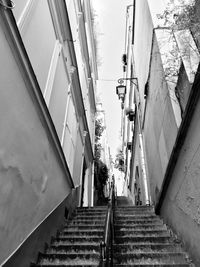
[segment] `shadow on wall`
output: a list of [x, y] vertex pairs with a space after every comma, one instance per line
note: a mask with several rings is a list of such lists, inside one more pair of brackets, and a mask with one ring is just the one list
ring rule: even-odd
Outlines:
[[79, 203], [80, 187], [78, 187], [71, 190], [71, 192], [49, 215], [28, 237], [18, 249], [7, 261], [7, 262], [0, 266], [5, 267], [17, 267], [15, 266], [25, 267], [30, 266], [31, 261], [33, 263], [37, 261], [38, 253], [40, 251], [44, 251], [45, 246], [49, 244], [51, 240], [52, 236], [56, 236], [57, 231], [61, 228], [64, 223], [66, 219], [70, 218], [75, 210]]
[[157, 203], [158, 203], [159, 199], [160, 192], [157, 186], [156, 185], [155, 192], [155, 199], [154, 204]]

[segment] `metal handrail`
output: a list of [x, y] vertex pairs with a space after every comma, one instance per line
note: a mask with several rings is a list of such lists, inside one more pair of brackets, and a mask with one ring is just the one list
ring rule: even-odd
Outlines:
[[105, 222], [104, 230], [104, 234], [103, 239], [100, 244], [100, 252], [101, 262], [100, 266], [105, 267], [112, 266], [112, 248], [114, 235], [113, 220], [113, 209], [115, 202], [115, 193], [114, 176], [113, 179], [111, 183], [110, 194], [107, 212]]

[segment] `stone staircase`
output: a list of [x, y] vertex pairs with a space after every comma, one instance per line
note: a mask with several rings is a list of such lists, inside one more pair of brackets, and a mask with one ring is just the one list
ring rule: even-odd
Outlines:
[[[180, 243], [159, 217], [155, 215], [153, 207], [149, 206], [131, 206], [130, 200], [125, 197], [118, 197], [116, 203], [114, 210], [114, 233], [113, 256], [113, 266], [133, 266], [137, 267], [142, 266], [150, 267], [155, 266], [159, 266], [194, 267], [187, 255], [182, 248]], [[50, 246], [46, 248], [44, 253], [39, 253], [37, 263], [31, 265], [31, 267], [80, 266], [107, 266], [106, 264], [101, 265], [100, 256], [100, 244], [103, 238], [103, 234], [107, 209], [107, 207], [97, 207], [93, 208], [77, 208], [72, 219], [67, 221], [64, 226], [54, 239], [52, 238]]]
[[100, 242], [102, 241], [107, 207], [103, 207], [87, 208], [77, 208], [76, 212], [71, 220], [67, 221], [62, 230], [58, 234], [56, 238], [52, 238], [51, 245], [46, 249], [44, 253], [39, 253], [37, 263], [35, 264], [31, 264], [31, 267], [40, 267], [71, 266], [99, 266], [100, 262]]
[[114, 226], [115, 238], [113, 247], [114, 249], [114, 258], [113, 260], [114, 266], [164, 266], [166, 267], [171, 266], [182, 267], [195, 266], [190, 263], [187, 255], [183, 250], [179, 241], [170, 232], [159, 217], [155, 215], [152, 207], [144, 206], [128, 206], [124, 197], [118, 198], [114, 213]]

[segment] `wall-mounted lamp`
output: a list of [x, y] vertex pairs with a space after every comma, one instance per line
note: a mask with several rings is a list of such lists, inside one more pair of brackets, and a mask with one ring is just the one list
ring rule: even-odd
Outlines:
[[[126, 91], [126, 87], [124, 84], [123, 86], [124, 80], [130, 80], [133, 84], [137, 86], [138, 85], [137, 82], [137, 78], [121, 78], [117, 80], [119, 81], [117, 82], [121, 85], [116, 86], [116, 93], [118, 96], [120, 100], [121, 98], [121, 108], [124, 109], [124, 102]], [[135, 80], [136, 80], [136, 83], [132, 81]]]
[[[118, 82], [119, 84], [123, 84], [125, 80], [130, 80], [131, 82], [132, 83], [137, 86], [138, 86], [138, 79], [134, 77], [135, 78], [122, 78], [118, 79]], [[136, 83], [132, 81], [136, 80]]]
[[124, 100], [126, 92], [126, 86], [122, 85], [120, 85], [116, 87], [116, 94], [118, 95], [119, 99], [121, 99], [122, 102], [124, 102]]

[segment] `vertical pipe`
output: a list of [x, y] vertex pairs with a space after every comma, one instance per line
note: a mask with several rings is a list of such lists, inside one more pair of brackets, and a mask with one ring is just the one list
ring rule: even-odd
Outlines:
[[139, 140], [141, 151], [140, 149], [141, 153], [141, 161], [143, 177], [144, 192], [145, 198], [145, 204], [149, 205], [150, 203], [150, 197], [149, 199], [148, 185], [147, 178], [146, 167], [144, 153], [143, 140], [142, 135], [143, 134], [139, 133]]

